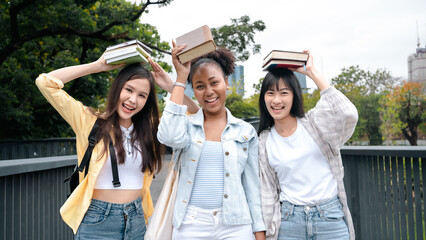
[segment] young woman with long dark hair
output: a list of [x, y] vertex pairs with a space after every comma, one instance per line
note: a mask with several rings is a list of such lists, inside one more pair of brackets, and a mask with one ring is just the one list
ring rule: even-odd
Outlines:
[[[161, 158], [162, 146], [157, 139], [157, 133], [159, 118], [154, 79], [161, 88], [168, 90], [172, 88], [171, 80], [158, 64], [149, 59], [154, 69], [153, 74], [139, 63], [127, 65], [107, 65], [102, 55], [96, 62], [57, 69], [47, 74], [42, 74], [37, 78], [36, 83], [41, 92], [48, 101], [70, 125], [75, 133], [78, 159], [80, 163], [88, 145], [88, 136], [96, 120], [99, 119], [97, 136], [100, 140], [93, 150], [87, 177], [80, 173], [80, 183], [61, 208], [60, 212], [63, 219], [72, 229], [75, 234], [75, 239], [143, 239], [146, 229], [146, 223], [153, 210], [153, 205], [149, 188], [153, 178], [154, 173], [160, 171], [162, 164]], [[70, 96], [62, 89], [64, 84], [77, 78], [96, 73], [113, 70], [122, 67], [112, 84], [108, 94], [105, 112], [100, 113], [84, 105]], [[112, 139], [117, 159], [119, 180], [122, 186], [114, 186], [112, 182], [112, 167], [109, 149], [110, 139]]]
[[[263, 216], [267, 230], [266, 235], [268, 239], [354, 239], [355, 235], [343, 182], [343, 168], [340, 153], [340, 149], [343, 145], [352, 135], [358, 119], [357, 109], [344, 95], [326, 82], [313, 64], [313, 58], [310, 53], [306, 68], [301, 67], [296, 69], [275, 68], [269, 71], [263, 81], [259, 98], [260, 122], [258, 131], [259, 137], [259, 153], [261, 184], [262, 206]], [[321, 92], [321, 97], [316, 106], [305, 114], [303, 107], [303, 93], [297, 78], [293, 72], [294, 70], [312, 79]]]

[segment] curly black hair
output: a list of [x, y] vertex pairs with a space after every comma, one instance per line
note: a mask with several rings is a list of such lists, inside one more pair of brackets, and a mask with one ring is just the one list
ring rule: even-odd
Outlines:
[[236, 58], [235, 58], [233, 53], [228, 49], [224, 48], [217, 48], [216, 50], [208, 53], [195, 59], [191, 62], [191, 68], [190, 73], [188, 77], [188, 83], [192, 85], [192, 79], [193, 75], [198, 68], [203, 64], [213, 64], [217, 66], [219, 66], [223, 73], [224, 77], [226, 77], [230, 75], [234, 72]]

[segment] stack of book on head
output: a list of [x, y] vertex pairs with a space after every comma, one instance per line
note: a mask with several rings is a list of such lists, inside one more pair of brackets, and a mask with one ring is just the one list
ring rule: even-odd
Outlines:
[[187, 46], [180, 52], [177, 55], [181, 63], [185, 63], [203, 55], [210, 52], [215, 50], [216, 46], [214, 42], [210, 28], [206, 24], [200, 27], [187, 33], [176, 38], [176, 44], [181, 45], [186, 44]]
[[309, 56], [308, 53], [277, 50], [273, 50], [264, 58], [263, 62], [262, 67], [264, 71], [267, 71], [273, 68], [295, 68], [300, 67], [304, 65], [308, 59]]
[[137, 40], [133, 40], [114, 45], [107, 48], [104, 55], [104, 59], [105, 59], [107, 64], [119, 64], [124, 63], [128, 64], [140, 62], [148, 62], [147, 58], [151, 56], [152, 50], [147, 46], [141, 42]]

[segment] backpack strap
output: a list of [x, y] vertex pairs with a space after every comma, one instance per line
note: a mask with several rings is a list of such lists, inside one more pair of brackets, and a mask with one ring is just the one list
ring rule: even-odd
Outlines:
[[84, 155], [82, 160], [79, 166], [78, 167], [78, 171], [81, 172], [85, 169], [85, 176], [87, 175], [91, 157], [93, 149], [98, 142], [100, 140], [96, 139], [96, 136], [97, 130], [99, 123], [100, 119], [98, 118], [92, 128], [90, 133], [88, 137], [89, 144]]
[[118, 170], [116, 156], [114, 147], [110, 136], [110, 142], [109, 146], [110, 152], [111, 165], [112, 169], [113, 181], [112, 181], [114, 188], [122, 186], [119, 180]]
[[[97, 129], [99, 124], [100, 119], [98, 118], [93, 126], [88, 138], [89, 142], [88, 148], [87, 148], [84, 156], [78, 168], [78, 171], [83, 172], [81, 171], [85, 170], [85, 176], [87, 175], [90, 163], [91, 156], [95, 145], [101, 140], [96, 138]], [[110, 135], [110, 142], [109, 146], [111, 163], [112, 169], [113, 180], [112, 182], [114, 187], [120, 187], [121, 185], [119, 178], [118, 172], [117, 161], [115, 151], [115, 149], [113, 145], [113, 142]]]

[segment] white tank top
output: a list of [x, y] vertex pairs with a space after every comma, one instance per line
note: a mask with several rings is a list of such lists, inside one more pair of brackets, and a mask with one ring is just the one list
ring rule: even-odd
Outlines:
[[[141, 170], [142, 164], [142, 157], [139, 151], [133, 146], [129, 143], [127, 139], [123, 134], [123, 143], [125, 151], [125, 162], [122, 164], [117, 164], [118, 168], [119, 179], [121, 184], [120, 187], [115, 188], [112, 183], [113, 178], [112, 175], [111, 161], [110, 157], [107, 158], [101, 170], [100, 171], [95, 183], [95, 189], [142, 189], [143, 183], [144, 174]], [[125, 133], [130, 133], [133, 129], [133, 124], [127, 129], [120, 126], [124, 134]]]

